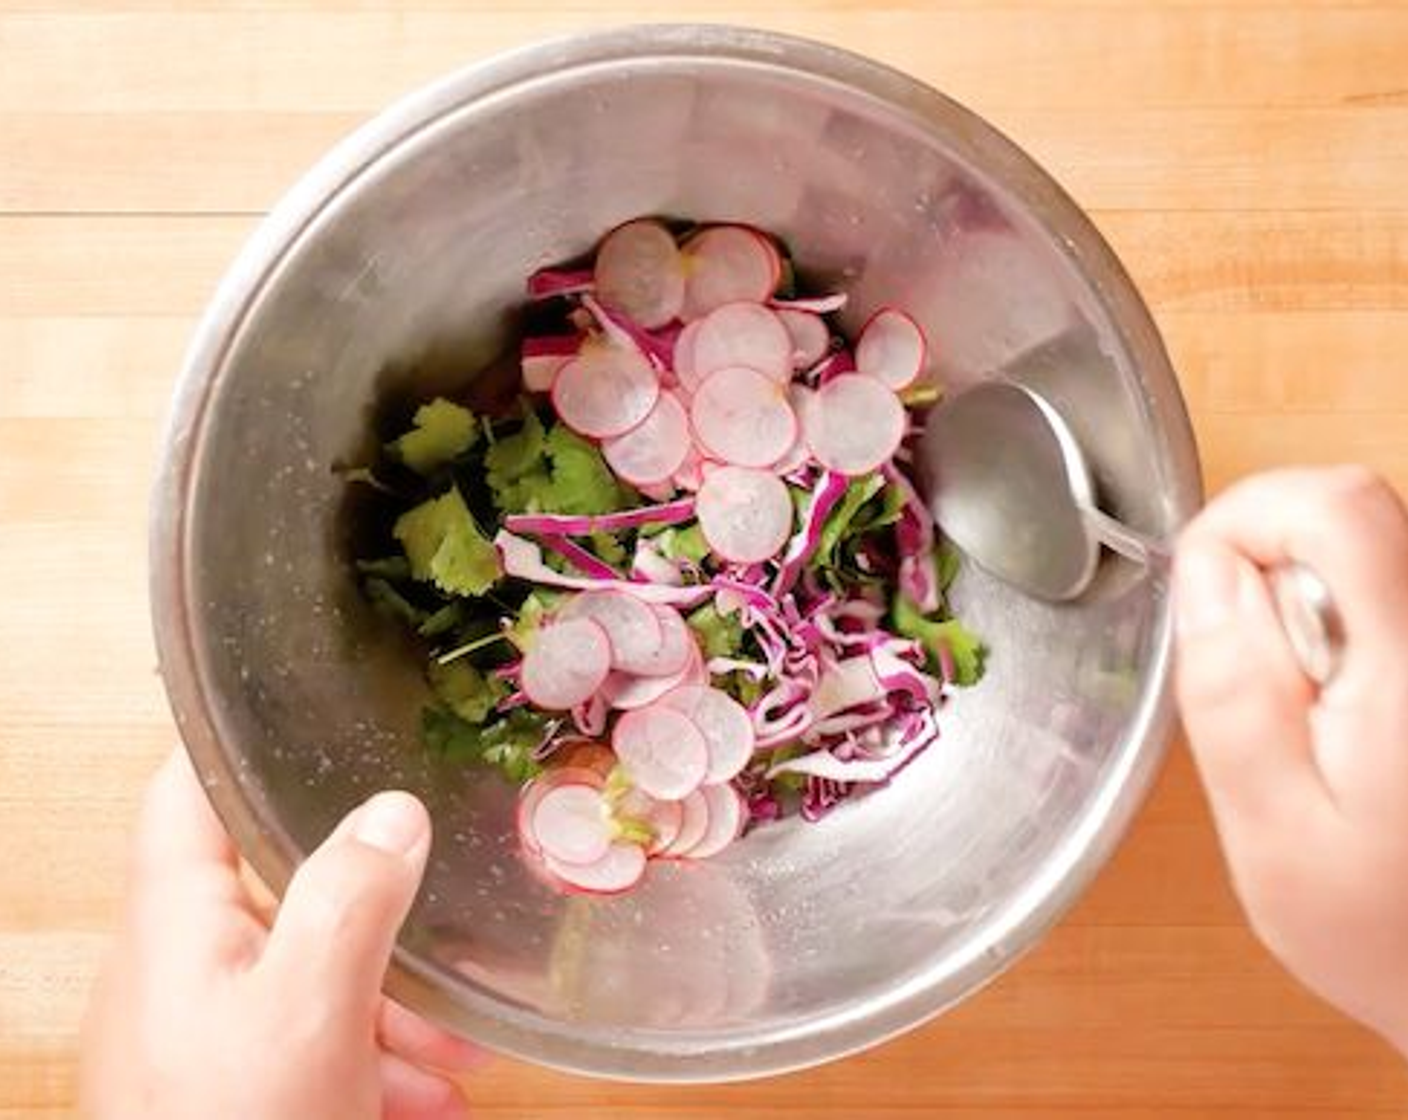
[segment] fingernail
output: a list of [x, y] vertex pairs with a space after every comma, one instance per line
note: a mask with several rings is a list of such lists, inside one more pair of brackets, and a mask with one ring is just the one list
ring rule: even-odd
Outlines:
[[419, 801], [410, 794], [398, 791], [379, 793], [364, 804], [358, 813], [353, 835], [360, 842], [397, 856], [408, 856], [424, 841], [427, 831], [426, 813]]
[[1238, 562], [1234, 555], [1216, 550], [1192, 548], [1179, 555], [1175, 568], [1175, 621], [1180, 632], [1185, 635], [1193, 635], [1219, 629], [1229, 624], [1236, 611], [1240, 574]]

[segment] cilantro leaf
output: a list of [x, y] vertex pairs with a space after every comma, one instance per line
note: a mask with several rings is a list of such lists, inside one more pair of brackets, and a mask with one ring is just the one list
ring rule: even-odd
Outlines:
[[941, 651], [946, 652], [952, 662], [954, 673], [953, 684], [964, 686], [975, 684], [982, 676], [986, 651], [980, 640], [957, 620], [925, 617], [918, 607], [905, 595], [897, 595], [891, 607], [891, 622], [896, 632], [902, 636], [920, 642], [928, 652], [932, 670], [941, 664]]
[[531, 757], [547, 728], [542, 718], [518, 708], [486, 728], [477, 727], [444, 707], [427, 705], [422, 711], [421, 732], [423, 741], [432, 752], [450, 761], [493, 766], [517, 786], [541, 773], [542, 767]]
[[559, 422], [548, 434], [545, 445], [552, 464], [550, 493], [544, 496], [543, 512], [585, 515], [611, 512], [634, 504], [630, 496], [620, 485], [595, 446]]
[[652, 542], [660, 553], [668, 559], [676, 561], [687, 561], [699, 566], [710, 554], [710, 548], [698, 523], [694, 522], [685, 527], [671, 527], [659, 532], [652, 537]]
[[504, 681], [496, 677], [487, 677], [463, 659], [444, 664], [432, 660], [428, 665], [427, 678], [437, 697], [453, 712], [462, 719], [473, 724], [482, 724], [494, 709], [496, 704], [507, 695], [507, 687]]
[[407, 466], [421, 475], [427, 475], [471, 449], [476, 441], [479, 431], [474, 415], [467, 409], [444, 398], [436, 398], [418, 409], [414, 416], [414, 427], [392, 443], [389, 449]]
[[723, 657], [740, 658], [744, 630], [735, 615], [722, 615], [713, 604], [709, 602], [690, 613], [686, 620], [700, 642], [705, 658]]
[[543, 767], [531, 756], [548, 729], [542, 718], [519, 707], [510, 712], [505, 718], [486, 728], [480, 738], [483, 762], [498, 768], [508, 780], [516, 784], [521, 784], [541, 774]]
[[604, 562], [618, 568], [622, 568], [627, 564], [628, 556], [626, 550], [618, 538], [611, 533], [602, 531], [591, 533], [590, 540], [592, 549], [598, 557]]
[[545, 454], [545, 431], [536, 413], [528, 410], [519, 430], [512, 435], [496, 439], [484, 454], [486, 480], [492, 492], [495, 505], [502, 512], [521, 512], [533, 505], [533, 498], [551, 484]]
[[401, 516], [395, 524], [394, 535], [402, 543], [415, 578], [429, 581], [448, 594], [481, 595], [494, 585], [501, 573], [497, 549], [478, 529], [458, 489], [453, 487], [444, 494], [418, 505]]

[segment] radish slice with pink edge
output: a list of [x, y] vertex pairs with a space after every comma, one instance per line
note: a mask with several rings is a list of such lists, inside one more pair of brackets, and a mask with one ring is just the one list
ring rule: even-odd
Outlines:
[[612, 744], [624, 770], [635, 785], [650, 796], [665, 800], [679, 800], [700, 787], [707, 772], [708, 752], [703, 734], [689, 718], [674, 710], [656, 704], [625, 713], [619, 718], [613, 731]]
[[558, 371], [551, 389], [553, 405], [562, 421], [582, 435], [602, 439], [623, 434], [643, 422], [653, 409], [660, 394], [659, 379], [648, 359], [638, 350], [601, 344], [583, 346], [582, 352]]
[[533, 839], [543, 855], [563, 863], [581, 865], [594, 863], [606, 854], [614, 839], [614, 828], [608, 816], [602, 792], [597, 786], [582, 784], [560, 784], [539, 798], [529, 823]]
[[665, 677], [677, 675], [687, 669], [692, 658], [699, 656], [699, 649], [693, 633], [678, 609], [662, 604], [649, 604], [649, 609], [654, 613], [661, 637], [660, 643], [648, 658], [643, 659], [641, 667], [635, 670], [639, 675], [651, 677]]
[[668, 676], [639, 676], [623, 673], [611, 673], [602, 686], [602, 697], [611, 707], [624, 711], [642, 708], [653, 703], [672, 690], [688, 684], [707, 683], [707, 671], [697, 645], [691, 637], [686, 662], [680, 670]]
[[725, 784], [704, 786], [700, 791], [707, 803], [709, 814], [708, 826], [705, 833], [695, 845], [681, 853], [686, 859], [704, 859], [719, 854], [735, 841], [741, 833], [747, 818], [746, 808], [742, 798], [732, 786]]
[[[539, 849], [531, 825], [533, 815], [539, 802], [550, 791], [564, 784], [593, 785], [599, 789], [604, 785], [605, 778], [603, 774], [589, 767], [568, 765], [548, 771], [521, 789], [515, 818], [517, 831], [524, 844], [536, 853]], [[613, 767], [616, 761], [611, 755]]]
[[609, 590], [605, 591], [585, 591], [573, 597], [558, 615], [563, 620], [581, 618], [593, 620], [604, 630], [611, 649], [611, 667], [632, 674], [648, 673], [659, 661], [664, 639], [660, 618], [650, 605], [626, 591]]
[[559, 621], [542, 627], [523, 658], [520, 678], [523, 690], [534, 705], [549, 710], [566, 710], [587, 700], [602, 686], [611, 667], [612, 649], [605, 629], [593, 619], [581, 618]]
[[650, 219], [639, 219], [621, 225], [606, 235], [597, 252], [594, 269], [595, 294], [602, 304], [625, 315], [645, 329], [656, 329], [677, 318], [684, 300], [685, 276], [683, 262], [673, 236], [662, 224]]
[[894, 455], [903, 439], [906, 421], [904, 408], [895, 392], [876, 378], [853, 372], [836, 377], [817, 389], [814, 399], [804, 412], [804, 432], [813, 454], [824, 467], [849, 476], [857, 476], [877, 469]]
[[781, 277], [781, 259], [776, 248], [768, 238], [745, 226], [721, 225], [707, 228], [691, 237], [681, 249], [686, 259], [686, 285], [681, 317], [687, 321], [701, 318], [722, 305], [740, 300], [764, 301], [773, 293]]
[[667, 481], [683, 463], [691, 448], [691, 437], [688, 413], [677, 395], [662, 391], [650, 413], [641, 423], [627, 432], [603, 442], [602, 453], [607, 463], [618, 476], [634, 486], [653, 486]]
[[682, 813], [680, 829], [675, 839], [658, 854], [664, 858], [682, 858], [703, 839], [709, 827], [710, 803], [704, 792], [710, 787], [701, 787], [680, 801]]
[[727, 693], [709, 686], [687, 686], [672, 691], [661, 698], [660, 704], [684, 714], [695, 724], [704, 736], [709, 756], [705, 785], [711, 785], [729, 781], [742, 771], [752, 756], [756, 740], [752, 721], [747, 711]]
[[927, 347], [923, 331], [910, 316], [895, 308], [884, 308], [876, 313], [862, 329], [855, 350], [856, 371], [876, 378], [893, 390], [898, 391], [907, 387], [917, 379], [925, 364]]
[[724, 466], [707, 473], [699, 490], [696, 503], [696, 514], [703, 534], [713, 551], [728, 562], [753, 563], [769, 559], [779, 552], [792, 533], [793, 507], [786, 484], [769, 471], [733, 466]]
[[581, 337], [574, 335], [526, 337], [521, 345], [521, 362], [522, 382], [525, 389], [531, 392], [548, 392], [559, 370], [577, 355], [581, 344]]
[[612, 844], [604, 856], [592, 864], [576, 865], [557, 860], [545, 853], [541, 856], [544, 867], [566, 887], [590, 894], [617, 894], [628, 890], [637, 884], [646, 870], [647, 860], [643, 848], [636, 844], [618, 842]]
[[698, 322], [698, 329], [692, 341], [692, 367], [694, 375], [701, 381], [716, 371], [733, 366], [746, 366], [782, 382], [790, 380], [793, 367], [793, 343], [787, 327], [777, 314], [761, 304], [742, 301], [723, 305]]
[[700, 379], [696, 371], [694, 346], [702, 320], [687, 323], [676, 340], [672, 357], [673, 370], [682, 388], [691, 393], [697, 386]]
[[775, 312], [789, 334], [791, 345], [791, 367], [794, 371], [807, 369], [824, 357], [830, 348], [831, 336], [826, 324], [817, 314], [811, 312], [783, 309]]
[[763, 467], [774, 463], [788, 451], [796, 440], [799, 429], [797, 418], [787, 396], [786, 386], [765, 374], [743, 366], [732, 366], [711, 373], [701, 384], [691, 400], [690, 417], [695, 435], [704, 451], [734, 465], [746, 467]]

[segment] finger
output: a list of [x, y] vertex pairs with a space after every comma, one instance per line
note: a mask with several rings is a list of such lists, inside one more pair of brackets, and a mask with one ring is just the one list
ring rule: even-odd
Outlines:
[[204, 871], [212, 869], [233, 874], [237, 871], [238, 859], [234, 846], [213, 808], [184, 750], [178, 748], [170, 754], [149, 783], [140, 812], [134, 843], [134, 859], [145, 879], [157, 884], [166, 875], [181, 874], [193, 869]]
[[1345, 660], [1339, 677], [1347, 682], [1373, 682], [1372, 692], [1379, 692], [1386, 658], [1391, 665], [1398, 660], [1408, 618], [1408, 518], [1396, 493], [1380, 479], [1362, 467], [1277, 471], [1240, 482], [1212, 503], [1196, 523], [1196, 531], [1216, 536], [1264, 568], [1293, 560], [1307, 564], [1324, 580], [1342, 616], [1346, 638]]
[[1181, 540], [1175, 562], [1174, 590], [1177, 632], [1176, 682], [1181, 712], [1193, 752], [1231, 856], [1261, 830], [1301, 820], [1329, 799], [1312, 754], [1308, 715], [1315, 693], [1297, 666], [1279, 625], [1265, 580], [1251, 562], [1218, 537], [1195, 528]]
[[488, 1063], [489, 1055], [470, 1042], [435, 1026], [393, 1001], [386, 998], [383, 1002], [378, 1028], [379, 1036], [385, 1048], [416, 1065], [451, 1072], [468, 1072], [482, 1067]]
[[198, 971], [247, 963], [257, 949], [262, 932], [248, 910], [234, 846], [215, 813], [184, 751], [178, 749], [169, 756], [151, 780], [142, 805], [132, 846], [129, 909], [137, 942], [145, 952], [175, 970], [189, 965]]
[[383, 1054], [380, 1058], [380, 1070], [383, 1094], [383, 1120], [467, 1120], [470, 1114], [467, 1102], [458, 1085], [446, 1078], [420, 1069], [399, 1056]]
[[409, 793], [379, 793], [350, 814], [296, 872], [288, 888], [260, 965], [278, 991], [304, 994], [340, 1015], [355, 1029], [372, 1022], [380, 1001], [380, 988], [398, 932], [416, 893], [430, 846], [430, 823], [423, 805]]

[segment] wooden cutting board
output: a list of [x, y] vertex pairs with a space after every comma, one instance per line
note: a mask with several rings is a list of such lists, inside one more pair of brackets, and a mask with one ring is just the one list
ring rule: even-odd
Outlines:
[[[1365, 460], [1408, 487], [1408, 5], [1308, 0], [1177, 0], [1135, 7], [1116, 0], [936, 3], [859, 0], [629, 4], [595, 0], [426, 0], [401, 10], [362, 1], [0, 0], [0, 853], [0, 1118], [61, 1116], [72, 1110], [76, 1022], [118, 898], [123, 838], [144, 778], [175, 739], [154, 668], [144, 592], [144, 505], [162, 413], [191, 323], [258, 215], [334, 140], [396, 96], [464, 62], [554, 32], [647, 19], [742, 21], [833, 41], [899, 66], [966, 102], [1027, 147], [1089, 208], [1150, 300], [1184, 381], [1213, 490], [1254, 469], [1291, 461]], [[704, 1120], [719, 1117], [1250, 1117], [1403, 1115], [1408, 1078], [1388, 1049], [1306, 997], [1254, 944], [1230, 895], [1201, 794], [1179, 750], [1128, 843], [1068, 921], [1006, 978], [941, 1021], [853, 1061], [767, 1083], [714, 1089], [637, 1088], [579, 1081], [503, 1061], [469, 1085], [480, 1117]]]

